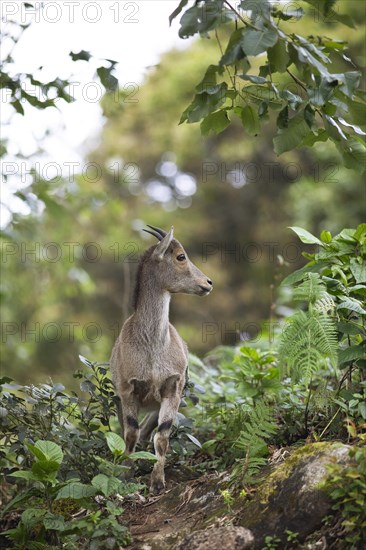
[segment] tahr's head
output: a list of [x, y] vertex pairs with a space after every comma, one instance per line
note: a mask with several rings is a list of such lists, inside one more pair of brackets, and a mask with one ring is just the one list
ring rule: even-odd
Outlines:
[[189, 259], [183, 247], [179, 241], [173, 238], [173, 226], [168, 233], [158, 228], [148, 225], [151, 230], [143, 229], [157, 238], [159, 242], [155, 247], [149, 259], [149, 268], [153, 273], [157, 283], [162, 289], [172, 293], [179, 293], [194, 294], [202, 296], [208, 295], [212, 290], [212, 281], [197, 268]]

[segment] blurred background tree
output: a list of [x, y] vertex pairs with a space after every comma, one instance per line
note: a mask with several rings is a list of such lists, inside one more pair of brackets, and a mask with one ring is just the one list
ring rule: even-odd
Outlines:
[[[132, 312], [130, 298], [139, 255], [154, 241], [140, 230], [147, 223], [165, 228], [174, 225], [177, 238], [182, 242], [190, 256], [214, 281], [214, 293], [206, 300], [182, 296], [173, 297], [171, 317], [192, 351], [201, 355], [220, 343], [229, 344], [256, 337], [262, 322], [276, 315], [276, 285], [286, 274], [302, 265], [301, 249], [286, 227], [299, 224], [315, 234], [324, 229], [336, 232], [347, 226], [356, 226], [364, 220], [365, 181], [358, 172], [343, 167], [341, 157], [331, 142], [320, 142], [311, 148], [289, 151], [278, 157], [273, 151], [272, 141], [276, 126], [275, 116], [270, 118], [264, 132], [257, 136], [245, 135], [239, 119], [218, 136], [202, 137], [198, 125], [178, 125], [181, 114], [192, 98], [192, 92], [210, 64], [221, 54], [216, 40], [199, 39], [184, 51], [173, 50], [163, 55], [158, 66], [151, 68], [136, 97], [129, 90], [106, 93], [102, 103], [105, 120], [98, 145], [86, 161], [88, 169], [71, 179], [46, 181], [36, 176], [30, 191], [47, 206], [42, 214], [16, 215], [2, 234], [3, 266], [6, 270], [2, 282], [3, 321], [3, 366], [21, 382], [43, 380], [45, 375], [70, 383], [72, 373], [78, 366], [78, 352], [97, 361], [108, 360], [114, 340], [123, 321]], [[312, 23], [310, 32], [350, 41], [350, 58], [364, 69], [364, 32], [361, 24], [356, 30], [323, 19]], [[365, 22], [362, 2], [339, 2], [339, 9], [353, 16], [358, 23]], [[296, 33], [307, 35], [309, 20], [296, 21]], [[292, 89], [286, 76], [279, 75], [279, 87]], [[365, 120], [358, 122], [365, 131]]]

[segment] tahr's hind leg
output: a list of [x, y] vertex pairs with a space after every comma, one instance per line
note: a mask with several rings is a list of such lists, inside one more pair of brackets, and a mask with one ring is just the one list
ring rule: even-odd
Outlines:
[[138, 414], [138, 404], [133, 398], [123, 401], [123, 406], [122, 410], [123, 416], [123, 424], [124, 438], [126, 445], [126, 453], [129, 454], [134, 452], [137, 443], [139, 439], [140, 429], [139, 431]]
[[161, 493], [165, 486], [165, 479], [164, 470], [166, 455], [169, 445], [169, 438], [171, 431], [172, 425], [176, 417], [180, 403], [180, 396], [177, 389], [177, 383], [179, 379], [179, 375], [173, 375], [166, 380], [160, 390], [162, 399], [158, 421], [158, 430], [154, 437], [154, 445], [157, 461], [154, 466], [151, 478], [151, 491], [155, 494]]
[[158, 425], [159, 411], [154, 411], [156, 412], [149, 413], [144, 419], [141, 423], [140, 428], [140, 441], [143, 442], [148, 442], [153, 431]]
[[122, 437], [124, 437], [123, 415], [122, 410], [122, 405], [121, 400], [119, 396], [116, 397], [116, 402], [117, 416], [121, 429]]

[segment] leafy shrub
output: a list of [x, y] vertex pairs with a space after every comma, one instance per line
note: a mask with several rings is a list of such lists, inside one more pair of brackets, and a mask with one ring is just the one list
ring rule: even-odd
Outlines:
[[[122, 506], [123, 496], [141, 489], [144, 485], [128, 482], [122, 479], [125, 471], [131, 469], [122, 462], [127, 458], [124, 440], [110, 429], [115, 415], [113, 387], [106, 368], [81, 357], [88, 370], [84, 374], [80, 370], [75, 376], [81, 380], [80, 387], [90, 395], [85, 402], [75, 394], [69, 395], [61, 384], [43, 384], [39, 387], [17, 385], [9, 378], [1, 378], [1, 420], [4, 449], [0, 455], [3, 478], [9, 484], [17, 484], [16, 496], [10, 500], [3, 511], [3, 515], [13, 511], [19, 513], [19, 521], [17, 526], [2, 533], [12, 540], [16, 549], [61, 547], [97, 549], [101, 547], [114, 549], [129, 542], [128, 529], [119, 523], [118, 518], [123, 512]], [[129, 455], [129, 462], [142, 459], [151, 461], [157, 459], [150, 452], [139, 451]]]
[[338, 363], [341, 368], [350, 371], [354, 369], [362, 370], [366, 368], [366, 330], [365, 326], [366, 316], [366, 311], [364, 307], [366, 292], [366, 265], [364, 259], [366, 255], [366, 224], [360, 224], [357, 229], [346, 229], [334, 237], [327, 231], [322, 232], [319, 239], [303, 229], [299, 228], [292, 228], [304, 243], [318, 245], [318, 252], [303, 254], [310, 261], [301, 269], [291, 274], [283, 281], [282, 285], [295, 285], [294, 298], [306, 300], [310, 305], [310, 313], [314, 313], [314, 309], [323, 314], [333, 314], [335, 318], [339, 344]]
[[364, 548], [366, 543], [366, 448], [356, 448], [350, 449], [350, 455], [353, 459], [353, 463], [346, 468], [338, 464], [331, 464], [327, 466], [328, 477], [324, 485], [324, 487], [333, 502], [332, 509], [340, 512], [342, 520], [341, 524], [343, 532], [341, 538], [346, 544], [339, 546], [351, 550], [356, 550], [359, 548]]
[[[365, 428], [365, 371], [366, 313], [363, 299], [366, 293], [366, 274], [364, 258], [366, 250], [366, 224], [362, 224], [356, 229], [346, 229], [334, 237], [324, 231], [319, 239], [301, 228], [293, 228], [304, 243], [318, 245], [318, 251], [304, 254], [309, 261], [306, 266], [287, 277], [282, 284], [292, 290], [291, 295], [299, 308], [287, 319], [278, 340], [259, 349], [247, 345], [236, 348], [218, 347], [202, 361], [194, 360], [193, 374], [207, 390], [200, 408], [202, 417], [196, 416], [198, 429], [210, 434], [204, 438], [203, 451], [208, 454], [207, 465], [233, 467], [235, 475], [250, 480], [268, 455], [268, 445], [288, 445], [310, 436], [317, 441], [327, 437], [361, 440], [366, 439]], [[265, 410], [270, 404], [272, 415], [265, 414], [262, 418], [255, 417], [259, 410]]]
[[301, 375], [310, 382], [318, 369], [328, 361], [334, 370], [333, 380], [337, 383], [328, 396], [338, 407], [338, 413], [344, 412], [357, 420], [365, 420], [366, 409], [363, 403], [364, 383], [366, 364], [366, 311], [364, 307], [366, 292], [366, 265], [364, 260], [366, 253], [366, 224], [361, 224], [355, 229], [345, 229], [334, 237], [327, 231], [322, 232], [319, 239], [302, 228], [292, 228], [304, 243], [319, 246], [315, 253], [303, 253], [309, 262], [301, 269], [291, 274], [281, 284], [293, 287], [293, 299], [307, 303], [307, 311], [299, 311], [290, 318], [282, 336], [280, 355], [282, 362], [293, 375], [297, 376]]

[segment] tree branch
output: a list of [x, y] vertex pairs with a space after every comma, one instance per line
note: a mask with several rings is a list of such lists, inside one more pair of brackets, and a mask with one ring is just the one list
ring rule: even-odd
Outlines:
[[244, 25], [259, 31], [261, 30], [251, 23], [250, 23], [244, 19], [236, 9], [232, 6], [228, 0], [224, 0], [224, 2], [229, 8], [240, 20]]
[[307, 89], [305, 83], [304, 83], [300, 80], [288, 69], [286, 69], [286, 71], [291, 77], [300, 87], [307, 92]]

